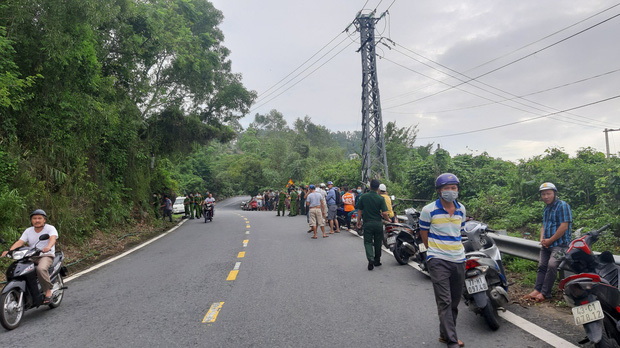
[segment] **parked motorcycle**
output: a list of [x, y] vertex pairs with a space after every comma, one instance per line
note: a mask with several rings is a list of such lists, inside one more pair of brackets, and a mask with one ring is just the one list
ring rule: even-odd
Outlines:
[[203, 210], [203, 214], [205, 221], [206, 224], [207, 220], [212, 221], [213, 219], [213, 203], [206, 203], [204, 206]]
[[[30, 249], [23, 247], [19, 248], [10, 252], [7, 256], [15, 260], [8, 268], [6, 272], [7, 283], [3, 289], [0, 298], [0, 323], [6, 330], [13, 330], [19, 326], [26, 310], [43, 305], [45, 295], [41, 290], [37, 277], [35, 264], [30, 259], [41, 254], [41, 250], [36, 247]], [[62, 277], [66, 275], [66, 267], [63, 266], [64, 254], [61, 252], [56, 252], [54, 259], [49, 271], [51, 281], [53, 285], [51, 302], [48, 304], [50, 308], [55, 308], [59, 306], [63, 298], [65, 288]], [[39, 241], [48, 240], [50, 235], [44, 234], [39, 237]]]
[[583, 236], [572, 241], [565, 254], [555, 255], [562, 260], [560, 268], [578, 273], [564, 279], [560, 282], [559, 289], [563, 291], [565, 302], [571, 306], [575, 324], [583, 326], [587, 336], [585, 340], [579, 343], [593, 342], [596, 347], [614, 347], [620, 344], [620, 292], [618, 284], [619, 267], [615, 264], [613, 255], [607, 251], [598, 256], [593, 255], [591, 247], [599, 238], [602, 232], [611, 226], [607, 225], [599, 229], [588, 232]]
[[497, 310], [505, 310], [504, 306], [509, 302], [508, 285], [504, 268], [502, 263], [500, 251], [492, 238], [488, 236], [488, 232], [495, 232], [485, 224], [474, 220], [470, 220], [464, 224], [463, 242], [466, 254], [466, 263], [465, 286], [463, 290], [464, 303], [474, 312], [483, 316], [490, 329], [496, 330], [500, 327]]
[[404, 211], [407, 218], [406, 224], [392, 224], [397, 231], [398, 231], [392, 251], [397, 262], [402, 265], [406, 265], [412, 257], [420, 266], [424, 270], [426, 270], [426, 264], [427, 250], [420, 236], [419, 221], [420, 213], [413, 208], [409, 208]]

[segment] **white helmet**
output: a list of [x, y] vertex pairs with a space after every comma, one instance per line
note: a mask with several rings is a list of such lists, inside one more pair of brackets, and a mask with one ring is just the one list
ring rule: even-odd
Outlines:
[[556, 187], [553, 183], [550, 182], [546, 182], [542, 184], [539, 189], [539, 192], [546, 190], [552, 190], [556, 192], [557, 192], [557, 188]]
[[384, 184], [380, 184], [379, 186], [379, 190], [383, 192], [386, 192], [387, 190], [386, 185]]
[[326, 187], [326, 184], [325, 183], [321, 183], [320, 186], [321, 188]]

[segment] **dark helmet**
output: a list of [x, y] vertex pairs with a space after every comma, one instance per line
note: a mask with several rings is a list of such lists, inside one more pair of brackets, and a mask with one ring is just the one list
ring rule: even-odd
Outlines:
[[47, 221], [47, 215], [45, 211], [41, 209], [37, 209], [30, 213], [30, 219], [35, 215], [42, 215]]
[[460, 182], [457, 176], [451, 173], [443, 173], [436, 178], [435, 185], [436, 189], [438, 189], [445, 185], [452, 184], [460, 185]]

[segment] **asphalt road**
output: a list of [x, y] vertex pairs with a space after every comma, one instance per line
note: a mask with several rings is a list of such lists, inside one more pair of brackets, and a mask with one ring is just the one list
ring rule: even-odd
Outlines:
[[[391, 255], [384, 255], [382, 266], [368, 272], [361, 238], [347, 232], [332, 235], [328, 238], [310, 239], [305, 217], [276, 217], [275, 212], [244, 212], [239, 209], [240, 197], [217, 203], [214, 221], [189, 220], [173, 232], [131, 254], [69, 282], [63, 302], [58, 309], [39, 308], [27, 312], [20, 327], [12, 331], [0, 331], [0, 346], [125, 347], [166, 347], [189, 346], [220, 347], [377, 347], [381, 346], [446, 347], [438, 342], [438, 322], [431, 283], [426, 276], [407, 266], [399, 266]], [[492, 333], [482, 320], [461, 304], [457, 327], [460, 339], [469, 347], [546, 347], [550, 345], [503, 319], [500, 330]], [[218, 302], [222, 306], [216, 317], [209, 309]], [[235, 280], [227, 280], [236, 266], [239, 270]]]

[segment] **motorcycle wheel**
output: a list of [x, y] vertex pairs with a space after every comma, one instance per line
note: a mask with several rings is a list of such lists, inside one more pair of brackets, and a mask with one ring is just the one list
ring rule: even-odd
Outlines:
[[23, 297], [21, 306], [18, 302], [20, 297], [21, 291], [14, 289], [0, 296], [0, 304], [2, 307], [0, 313], [0, 323], [4, 328], [8, 330], [12, 330], [16, 328], [20, 325], [24, 312]]
[[603, 331], [601, 340], [593, 345], [597, 348], [614, 348], [619, 346], [615, 339], [610, 336], [610, 332], [615, 331], [615, 325], [612, 323], [605, 316], [603, 324]]
[[62, 279], [62, 277], [59, 273], [56, 283], [53, 285], [57, 284], [60, 288], [55, 297], [54, 295], [49, 305], [50, 308], [57, 308], [61, 303], [64, 296], [64, 289], [62, 289], [64, 287], [64, 283]]
[[208, 219], [208, 218], [205, 212], [204, 218], [204, 222], [206, 223]]
[[496, 309], [489, 303], [487, 303], [487, 304], [481, 311], [484, 318], [486, 322], [490, 329], [494, 331], [498, 329], [499, 329], [500, 326]]
[[409, 261], [410, 256], [403, 250], [402, 241], [401, 241], [397, 239], [394, 247], [393, 254], [397, 262], [401, 265], [407, 265]]

